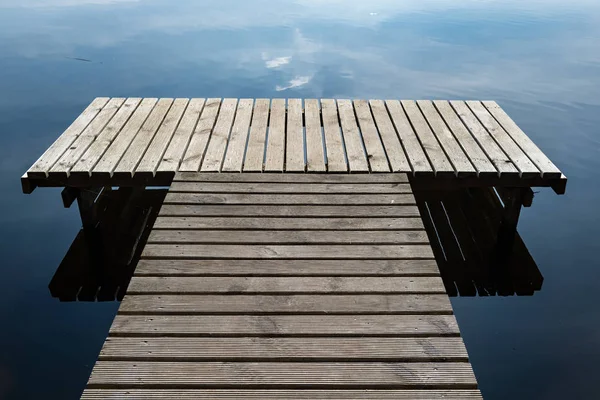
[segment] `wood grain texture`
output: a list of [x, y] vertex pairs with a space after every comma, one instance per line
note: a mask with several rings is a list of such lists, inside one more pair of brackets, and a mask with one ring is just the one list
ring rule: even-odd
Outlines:
[[317, 294], [305, 295], [233, 295], [229, 294], [215, 295], [138, 295], [128, 294], [124, 299], [119, 309], [119, 313], [124, 314], [154, 315], [161, 314], [179, 314], [188, 315], [213, 314], [353, 314], [452, 314], [452, 309], [447, 294], [412, 295], [382, 294], [321, 295]]
[[380, 194], [407, 193], [411, 192], [409, 184], [390, 184], [382, 183], [366, 185], [356, 184], [324, 184], [318, 183], [312, 184], [296, 185], [292, 183], [250, 183], [246, 182], [233, 184], [216, 182], [212, 183], [180, 182], [173, 182], [169, 192], [220, 193], [320, 193], [373, 194], [373, 195]]
[[397, 133], [391, 120], [387, 110], [385, 104], [382, 100], [370, 100], [369, 103], [376, 124], [383, 143], [393, 172], [411, 172], [411, 168]]
[[222, 171], [233, 171], [242, 172], [244, 158], [249, 132], [253, 109], [253, 99], [240, 99], [238, 105], [226, 152], [222, 167]]
[[199, 120], [193, 133], [179, 169], [181, 171], [186, 171], [195, 172], [199, 171], [206, 151], [221, 104], [221, 99], [209, 98], [206, 102]]
[[285, 134], [286, 112], [286, 106], [285, 99], [273, 99], [271, 103], [271, 108], [266, 156], [264, 172], [283, 172], [285, 163], [285, 152], [286, 138]]
[[210, 136], [205, 155], [200, 170], [203, 171], [217, 172], [221, 170], [222, 163], [229, 139], [230, 133], [237, 107], [237, 99], [228, 98], [223, 100], [215, 125]]
[[365, 100], [354, 100], [353, 104], [360, 131], [363, 138], [369, 164], [371, 172], [389, 172], [390, 169], [385, 151], [374, 122], [368, 102]]
[[286, 171], [294, 172], [305, 171], [305, 142], [302, 118], [303, 119], [302, 99], [288, 99], [286, 134]]
[[321, 99], [321, 110], [323, 122], [323, 128], [326, 146], [327, 166], [327, 170], [331, 172], [343, 172], [348, 171], [345, 148], [343, 142], [336, 102], [332, 99]]
[[413, 194], [385, 194], [379, 195], [365, 194], [312, 194], [308, 196], [301, 194], [277, 194], [225, 193], [179, 193], [171, 192], [166, 195], [165, 204], [254, 204], [252, 205], [273, 204], [336, 205], [411, 205], [416, 203]]
[[168, 315], [141, 316], [117, 314], [110, 329], [110, 336], [208, 336], [212, 335], [227, 336], [385, 336], [407, 337], [458, 336], [459, 330], [454, 316], [448, 315], [271, 315], [265, 316], [251, 315]]
[[326, 170], [323, 143], [323, 138], [321, 130], [320, 111], [320, 106], [317, 99], [306, 99], [304, 103], [305, 129], [306, 152], [307, 166], [307, 171], [313, 172]]
[[250, 171], [259, 172], [263, 170], [263, 165], [265, 154], [265, 150], [267, 131], [268, 117], [269, 119], [270, 101], [267, 99], [257, 99], [255, 102], [248, 142], [243, 169], [245, 171]]
[[356, 119], [352, 103], [350, 100], [338, 100], [337, 102], [339, 115], [349, 167], [350, 172], [365, 172], [369, 171], [369, 164], [363, 146], [362, 137], [358, 128]]
[[434, 259], [420, 260], [413, 259], [405, 260], [280, 260], [274, 259], [252, 260], [168, 260], [146, 259], [142, 258], [138, 263], [136, 270], [136, 276], [252, 276], [439, 276], [439, 270]]
[[406, 173], [359, 174], [314, 174], [294, 173], [290, 172], [283, 174], [272, 173], [258, 174], [247, 174], [229, 173], [223, 172], [219, 174], [209, 173], [199, 173], [179, 172], [174, 177], [173, 181], [202, 182], [233, 182], [237, 183], [241, 182], [264, 183], [293, 183], [297, 184], [302, 183], [360, 183], [364, 184], [383, 183], [409, 183]]

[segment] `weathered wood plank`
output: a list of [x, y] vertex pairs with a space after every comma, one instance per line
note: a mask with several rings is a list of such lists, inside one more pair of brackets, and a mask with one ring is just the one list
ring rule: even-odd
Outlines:
[[148, 244], [144, 250], [143, 256], [147, 258], [184, 258], [213, 259], [217, 258], [226, 259], [256, 259], [271, 258], [294, 259], [377, 259], [434, 258], [429, 245], [276, 245], [272, 244], [264, 245], [244, 245], [214, 244], [210, 245], [194, 244]]
[[483, 105], [480, 101], [466, 101], [467, 105], [490, 134], [495, 140], [517, 168], [523, 178], [526, 178], [539, 175], [541, 174], [540, 170], [532, 163], [526, 155], [499, 124]]
[[237, 99], [228, 98], [223, 100], [215, 125], [209, 139], [205, 156], [202, 162], [201, 171], [206, 171], [215, 172], [220, 171], [228, 142], [237, 106]]
[[419, 141], [432, 165], [435, 175], [451, 175], [456, 173], [444, 151], [424, 118], [415, 101], [402, 100], [401, 104], [414, 129]]
[[188, 105], [190, 99], [178, 98], [174, 101], [169, 111], [136, 168], [134, 175], [138, 174], [142, 177], [148, 178], [153, 177], [173, 136]]
[[477, 171], [478, 176], [483, 178], [493, 175], [497, 175], [497, 171], [477, 142], [470, 133], [454, 110], [447, 101], [437, 100], [433, 102], [435, 107], [442, 117], [447, 125], [454, 135], [462, 148], [465, 151], [468, 158], [473, 164]]
[[273, 259], [253, 260], [163, 260], [141, 259], [136, 268], [136, 276], [293, 276], [439, 276], [439, 271], [435, 260], [311, 260], [277, 260]]
[[222, 314], [237, 313], [247, 314], [251, 313], [264, 314], [384, 314], [452, 314], [452, 308], [447, 294], [419, 295], [375, 295], [371, 294], [333, 295], [233, 295], [229, 294], [217, 295], [134, 295], [128, 294], [123, 300], [119, 309], [120, 314], [183, 314], [188, 315], [217, 313]]
[[517, 168], [513, 165], [511, 161], [500, 148], [493, 138], [481, 124], [476, 117], [463, 101], [451, 101], [450, 104], [468, 129], [497, 169], [499, 176], [505, 175], [518, 174]]
[[374, 205], [378, 204], [401, 205], [410, 205], [415, 204], [414, 196], [410, 194], [386, 194], [380, 195], [358, 194], [354, 195], [346, 194], [312, 194], [308, 196], [300, 194], [230, 194], [226, 193], [220, 194], [184, 193], [168, 193], [165, 199], [165, 203], [170, 204], [252, 204], [256, 205], [267, 204], [300, 204], [307, 205], [311, 204], [318, 205]]
[[304, 135], [302, 117], [303, 119], [302, 100], [300, 99], [288, 99], [286, 139], [286, 171], [296, 172], [305, 170], [305, 166]]
[[336, 218], [332, 217], [306, 218], [302, 217], [296, 218], [288, 218], [268, 217], [264, 218], [242, 217], [161, 217], [155, 222], [154, 229], [226, 229], [287, 230], [326, 230], [330, 231], [361, 230], [418, 230], [423, 228], [420, 218], [376, 218]]
[[376, 172], [389, 172], [390, 170], [387, 157], [372, 116], [368, 102], [365, 100], [354, 100], [353, 105], [363, 139], [371, 171]]
[[476, 174], [476, 170], [451, 132], [448, 128], [431, 101], [418, 100], [417, 104], [423, 114], [433, 133], [441, 145], [454, 168], [456, 176], [462, 177]]
[[360, 183], [364, 184], [385, 183], [409, 183], [406, 173], [359, 174], [315, 174], [293, 173], [277, 174], [279, 173], [250, 174], [228, 173], [224, 172], [219, 174], [207, 173], [196, 173], [180, 172], [175, 175], [173, 181], [202, 182], [228, 182], [235, 183], [242, 182], [265, 183], [271, 182], [276, 183], [294, 183], [298, 184], [303, 183]]
[[285, 134], [286, 108], [285, 99], [273, 99], [271, 103], [271, 108], [266, 156], [265, 169], [266, 172], [283, 172], [285, 161]]
[[321, 193], [374, 194], [386, 194], [411, 193], [410, 184], [390, 184], [382, 183], [365, 185], [363, 184], [308, 184], [298, 185], [291, 183], [248, 183], [246, 182], [233, 184], [216, 182], [212, 183], [180, 182], [173, 182], [170, 192], [218, 193]]
[[344, 145], [342, 140], [342, 136], [336, 103], [334, 99], [321, 99], [321, 110], [323, 122], [323, 128], [326, 146], [327, 164], [327, 170], [331, 172], [344, 172], [348, 170], [348, 166], [346, 160], [346, 154]]
[[82, 400], [144, 400], [167, 399], [196, 400], [216, 399], [223, 400], [257, 399], [300, 400], [431, 400], [482, 400], [479, 390], [461, 389], [424, 390], [420, 389], [414, 390], [409, 389], [389, 390], [373, 390], [369, 389], [345, 390], [302, 389], [294, 390], [278, 389], [266, 390], [236, 389], [105, 389], [86, 389], [83, 394]]
[[110, 330], [110, 336], [207, 336], [211, 335], [230, 336], [318, 336], [322, 335], [339, 336], [355, 336], [384, 335], [421, 337], [426, 336], [459, 336], [459, 330], [455, 317], [451, 315], [271, 315], [265, 316], [243, 315], [208, 315], [186, 316], [172, 315], [141, 316], [117, 314]]
[[417, 206], [403, 206], [399, 205], [385, 206], [347, 206], [341, 207], [338, 205], [318, 206], [294, 205], [287, 206], [273, 205], [264, 205], [260, 206], [254, 205], [172, 205], [164, 204], [160, 211], [160, 216], [217, 216], [224, 217], [243, 216], [266, 217], [322, 217], [382, 217], [386, 216], [391, 217], [417, 217], [420, 215]]
[[178, 170], [189, 144], [195, 128], [200, 118], [200, 116], [205, 104], [205, 99], [201, 98], [193, 98], [190, 101], [177, 129], [174, 134], [158, 166], [157, 173], [172, 173]]
[[363, 146], [362, 139], [357, 124], [351, 100], [338, 100], [337, 104], [346, 151], [350, 172], [369, 172], [369, 166]]
[[110, 99], [105, 97], [100, 97], [94, 99], [78, 117], [73, 122], [27, 171], [27, 176], [31, 178], [47, 178], [47, 173], [77, 138], [87, 127], [100, 112]]
[[543, 177], [552, 178], [560, 178], [561, 172], [549, 159], [500, 107], [495, 101], [483, 101], [482, 103], [504, 129], [516, 143], [527, 155], [540, 170]]
[[115, 337], [108, 338], [99, 356], [100, 361], [125, 361], [129, 360], [152, 361], [223, 361], [303, 361], [390, 361], [405, 362], [442, 361], [463, 362], [468, 361], [467, 353], [461, 338], [455, 337], [409, 338], [391, 338], [387, 337], [377, 338], [291, 338], [287, 337], [271, 338], [256, 337], [247, 338], [146, 338]]
[[238, 104], [237, 110], [225, 156], [222, 169], [224, 171], [232, 171], [241, 172], [242, 170], [252, 115], [253, 109], [253, 99], [241, 99]]
[[245, 159], [243, 169], [245, 171], [252, 171], [259, 172], [263, 170], [263, 163], [265, 155], [265, 148], [270, 105], [270, 101], [267, 99], [257, 99], [255, 103], [254, 108]]
[[50, 169], [48, 173], [49, 178], [66, 178], [70, 170], [87, 150], [91, 144], [101, 133], [117, 113], [125, 101], [125, 98], [112, 98], [89, 124], [66, 150], [57, 162]]
[[221, 99], [213, 98], [209, 98], [206, 102], [200, 118], [192, 135], [191, 139], [178, 171], [186, 171], [195, 172], [199, 171], [203, 160], [208, 143], [210, 139], [221, 104]]
[[434, 172], [426, 155], [399, 101], [395, 100], [387, 100], [385, 103], [388, 111], [399, 137], [401, 142], [404, 147], [414, 175], [433, 175]]
[[132, 141], [113, 171], [114, 175], [120, 175], [129, 177], [133, 177], [133, 174], [139, 162], [142, 158], [148, 146], [159, 129], [164, 119], [173, 103], [173, 99], [162, 98], [158, 102]]
[[228, 277], [137, 277], [131, 281], [128, 290], [128, 294], [216, 294], [220, 293], [235, 294], [248, 294], [252, 293], [273, 294], [289, 294], [296, 293], [300, 294], [357, 293], [372, 294], [376, 293], [397, 294], [444, 294], [445, 290], [440, 277], [232, 277]]
[[144, 98], [127, 123], [110, 144], [107, 150], [97, 162], [91, 171], [92, 176], [104, 177], [106, 180], [111, 176], [114, 170], [147, 119], [157, 104], [158, 99], [154, 98]]
[[307, 159], [307, 171], [311, 172], [316, 171], [324, 171], [326, 170], [323, 145], [323, 138], [321, 130], [320, 109], [318, 100], [314, 99], [306, 99], [304, 101], [305, 113], [304, 111], [305, 121], [306, 155]]
[[382, 141], [393, 172], [412, 172], [410, 165], [398, 136], [392, 123], [384, 102], [381, 100], [370, 100], [369, 103]]
[[469, 364], [460, 362], [434, 363], [274, 363], [255, 363], [189, 362], [185, 363], [167, 362], [156, 363], [152, 362], [98, 361], [88, 383], [88, 387], [104, 386], [117, 387], [137, 387], [144, 385], [169, 388], [175, 385], [184, 388], [231, 386], [283, 388], [313, 388], [317, 387], [368, 388], [378, 388], [437, 387], [476, 388], [477, 382]]
[[124, 128], [136, 110], [142, 100], [141, 98], [128, 98], [120, 108], [112, 119], [93, 142], [90, 145], [86, 151], [71, 169], [69, 174], [72, 178], [79, 177], [85, 179], [89, 178], [92, 170], [99, 160], [101, 160], [112, 142]]

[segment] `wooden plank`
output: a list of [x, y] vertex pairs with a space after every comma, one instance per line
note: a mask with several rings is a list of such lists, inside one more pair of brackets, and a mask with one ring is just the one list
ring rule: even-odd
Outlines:
[[441, 361], [464, 362], [469, 360], [461, 337], [403, 338], [388, 337], [376, 338], [369, 337], [361, 338], [291, 338], [287, 337], [271, 338], [255, 337], [251, 338], [145, 338], [116, 337], [108, 338], [99, 356], [100, 361], [125, 361], [129, 360], [150, 361], [179, 361], [183, 362], [206, 361], [231, 361], [235, 362], [252, 361], [322, 361], [354, 361], [422, 362], [426, 361], [437, 362]]
[[157, 104], [158, 99], [154, 98], [144, 98], [127, 123], [110, 144], [108, 148], [95, 165], [91, 171], [92, 177], [97, 176], [103, 179], [107, 179], [112, 176], [114, 170], [147, 119]]
[[386, 100], [385, 104], [397, 133], [405, 150], [414, 175], [433, 175], [434, 172], [409, 121], [399, 101], [395, 100]]
[[273, 99], [271, 103], [271, 108], [266, 156], [265, 169], [266, 172], [283, 172], [285, 160], [285, 140], [286, 106], [285, 99]]
[[435, 107], [442, 117], [447, 125], [474, 166], [479, 177], [486, 178], [492, 175], [497, 175], [497, 171], [484, 152], [462, 122], [448, 101], [437, 100], [433, 102]]
[[232, 171], [241, 172], [242, 170], [250, 126], [250, 122], [252, 117], [253, 103], [254, 103], [253, 99], [241, 99], [238, 104], [237, 110], [225, 156], [222, 169], [224, 171]]
[[260, 206], [252, 205], [163, 205], [160, 211], [160, 216], [213, 216], [228, 217], [241, 216], [268, 217], [355, 217], [419, 217], [419, 212], [417, 206], [403, 206], [399, 205], [385, 206], [347, 206], [341, 207], [337, 205], [320, 206], [304, 205], [278, 206], [280, 205], [264, 205]]
[[366, 184], [312, 184], [296, 185], [292, 183], [222, 183], [218, 182], [210, 183], [182, 182], [173, 182], [170, 192], [219, 193], [325, 193], [338, 194], [342, 193], [353, 194], [386, 194], [411, 193], [410, 184], [389, 184], [383, 183], [364, 185]]
[[204, 336], [216, 335], [225, 336], [320, 336], [324, 335], [337, 336], [367, 336], [371, 335], [404, 337], [409, 336], [419, 337], [428, 336], [459, 336], [458, 323], [453, 315], [271, 315], [265, 316], [243, 315], [216, 315], [186, 316], [172, 315], [142, 316], [117, 314], [110, 330], [110, 336]]
[[467, 156], [439, 114], [431, 101], [418, 100], [417, 104], [434, 134], [454, 168], [456, 176], [461, 177], [472, 175], [476, 175], [476, 170]]
[[[418, 314], [452, 314], [452, 308], [447, 294], [421, 295], [375, 295], [371, 294], [331, 295], [232, 295], [228, 294], [218, 295], [135, 295], [127, 294], [123, 300], [119, 309], [120, 314], [179, 314], [194, 315], [215, 313], [224, 314], [247, 314], [251, 313], [264, 314]], [[432, 352], [424, 352], [431, 356]]]
[[286, 171], [296, 172], [301, 171], [305, 171], [305, 163], [304, 138], [302, 117], [303, 113], [302, 108], [302, 99], [288, 99], [286, 147]]
[[361, 231], [346, 231], [333, 233], [326, 231], [222, 231], [218, 230], [210, 231], [203, 230], [193, 231], [154, 230], [150, 235], [147, 243], [169, 243], [208, 244], [229, 243], [264, 244], [268, 243], [283, 244], [314, 244], [318, 243], [329, 244], [427, 244], [427, 234], [423, 231], [372, 231], [367, 234]]
[[193, 98], [190, 101], [183, 116], [167, 148], [157, 169], [157, 173], [172, 173], [177, 171], [183, 159], [186, 150], [189, 144], [195, 128], [200, 118], [200, 116], [205, 104], [205, 98]]
[[92, 169], [103, 157], [108, 148], [128, 122], [140, 104], [142, 100], [141, 98], [128, 98], [123, 104], [112, 119], [106, 126], [98, 136], [90, 145], [86, 151], [71, 169], [69, 175], [74, 178], [78, 177], [86, 180], [91, 174]]
[[456, 175], [455, 171], [453, 167], [426, 121], [418, 107], [415, 101], [410, 101], [402, 100], [401, 104], [412, 125], [421, 145], [430, 161], [436, 176], [445, 175]]
[[48, 172], [57, 161], [100, 112], [110, 99], [105, 97], [100, 97], [94, 99], [78, 117], [73, 122], [27, 171], [27, 176], [31, 178], [46, 178]]
[[206, 229], [213, 230], [217, 229], [270, 230], [276, 229], [285, 230], [328, 230], [332, 231], [343, 230], [413, 230], [424, 229], [419, 218], [332, 218], [321, 217], [317, 218], [286, 218], [268, 217], [264, 218], [244, 217], [161, 217], [155, 222], [154, 229]]
[[[230, 277], [141, 277], [137, 276], [129, 283], [128, 294], [213, 294], [227, 293], [231, 295], [236, 294], [294, 294], [342, 294], [346, 293], [365, 294], [444, 294], [445, 290], [442, 281], [439, 277]], [[146, 253], [152, 253], [157, 245], [150, 245], [151, 249], [146, 248]]]
[[345, 148], [342, 140], [342, 136], [336, 103], [334, 99], [321, 99], [321, 110], [323, 122], [323, 127], [326, 146], [327, 164], [327, 170], [331, 172], [344, 172], [348, 170], [348, 166], [346, 160]]
[[117, 176], [120, 175], [129, 177], [133, 177], [133, 174], [139, 162], [142, 158], [148, 146], [159, 129], [164, 119], [173, 103], [173, 99], [161, 98], [156, 105], [125, 152], [112, 173]]
[[336, 387], [347, 388], [422, 388], [426, 387], [437, 388], [441, 387], [476, 388], [477, 382], [469, 364], [460, 362], [433, 363], [258, 363], [188, 362], [184, 363], [170, 362], [153, 363], [155, 362], [98, 361], [88, 383], [88, 387], [138, 387], [142, 385], [169, 388], [175, 386], [182, 388], [217, 387], [236, 385], [245, 387], [294, 388]]
[[498, 176], [507, 175], [518, 175], [518, 171], [511, 161], [500, 148], [493, 138], [481, 124], [475, 116], [463, 101], [451, 101], [450, 104], [481, 147], [494, 165], [498, 172]]
[[379, 132], [393, 172], [412, 172], [411, 168], [401, 143], [393, 125], [387, 110], [385, 107], [385, 103], [381, 100], [370, 100], [369, 103]]
[[326, 169], [323, 145], [323, 138], [321, 130], [320, 109], [319, 102], [315, 99], [304, 99], [305, 134], [306, 146], [307, 171], [325, 171]]
[[72, 168], [86, 151], [90, 145], [101, 133], [115, 115], [126, 99], [122, 98], [112, 98], [82, 132], [78, 136], [72, 144], [68, 147], [60, 158], [50, 169], [48, 173], [49, 178], [66, 178], [69, 174], [70, 169]]
[[196, 173], [180, 172], [175, 175], [173, 181], [204, 182], [242, 182], [265, 183], [269, 182], [290, 183], [361, 183], [365, 184], [382, 183], [409, 183], [406, 173], [357, 174], [315, 174], [293, 173], [289, 172], [284, 174], [269, 173], [259, 174], [250, 174], [228, 173], [224, 172], [219, 174], [207, 173]]
[[206, 102], [200, 118], [192, 135], [191, 139], [178, 171], [188, 171], [195, 172], [199, 171], [201, 166], [208, 143], [210, 139], [221, 104], [221, 100], [217, 98], [209, 98]]
[[363, 139], [371, 171], [376, 172], [389, 172], [390, 170], [387, 157], [372, 116], [368, 102], [365, 100], [354, 100], [353, 105]]
[[429, 400], [482, 400], [479, 390], [460, 389], [424, 390], [420, 389], [414, 390], [409, 389], [389, 390], [367, 390], [363, 389], [349, 390], [300, 389], [296, 390], [277, 389], [267, 390], [233, 389], [115, 389], [104, 388], [102, 389], [85, 389], [81, 400], [143, 400], [168, 399], [195, 400], [216, 399], [223, 400], [256, 399], [301, 400]]
[[202, 230], [195, 231], [153, 230], [149, 235], [148, 243], [179, 243], [216, 244], [220, 243], [259, 244], [271, 243], [276, 244], [309, 244], [313, 243], [330, 244], [428, 244], [426, 231], [370, 231], [366, 233], [362, 231], [339, 231], [333, 232], [323, 231], [228, 231], [216, 230], [212, 231]]
[[542, 177], [553, 178], [560, 178], [561, 172], [549, 159], [503, 110], [495, 101], [483, 101], [482, 103], [485, 107], [496, 120], [539, 169], [542, 173]]
[[338, 109], [346, 151], [350, 172], [369, 172], [369, 165], [364, 150], [361, 136], [357, 125], [353, 107], [350, 100], [337, 100]]
[[467, 105], [487, 130], [518, 169], [521, 177], [526, 178], [534, 176], [541, 175], [540, 171], [531, 161], [523, 151], [499, 124], [483, 105], [480, 101], [466, 101]]
[[163, 260], [141, 259], [136, 268], [136, 276], [210, 276], [294, 276], [439, 276], [439, 271], [435, 260], [309, 260], [277, 260], [273, 259], [253, 260]]
[[270, 245], [235, 245], [221, 244], [217, 245], [187, 244], [150, 244], [145, 247], [143, 256], [147, 258], [185, 258], [212, 259], [216, 258], [225, 259], [257, 259], [270, 258], [293, 259], [392, 259], [415, 258], [433, 258], [433, 253], [428, 245]]
[[245, 171], [253, 171], [258, 172], [262, 171], [265, 154], [265, 147], [270, 105], [270, 99], [257, 99], [255, 103], [254, 108], [249, 136], [243, 169]]
[[189, 102], [189, 99], [177, 98], [174, 102], [153, 139], [149, 145], [144, 155], [137, 166], [134, 175], [140, 174], [140, 178], [149, 178], [155, 176], [157, 169], [170, 142], [177, 129]]
[[334, 194], [312, 194], [308, 196], [300, 194], [232, 194], [228, 193], [218, 194], [186, 193], [168, 193], [165, 199], [165, 203], [172, 204], [253, 204], [257, 205], [266, 204], [301, 204], [306, 205], [310, 204], [327, 205], [364, 205], [383, 204], [408, 205], [415, 204], [415, 200], [412, 194], [388, 194], [380, 195], [358, 194], [354, 195]]
[[237, 107], [237, 99], [228, 98], [223, 100], [215, 125], [209, 139], [203, 162], [202, 161], [201, 171], [219, 172], [221, 168], [229, 137]]

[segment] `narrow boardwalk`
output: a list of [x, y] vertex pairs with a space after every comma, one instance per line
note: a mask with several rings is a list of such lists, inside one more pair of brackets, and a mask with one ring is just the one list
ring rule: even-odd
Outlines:
[[560, 193], [567, 181], [560, 171], [496, 103], [488, 101], [452, 101], [292, 99], [244, 99], [96, 98], [29, 169], [22, 178], [23, 190], [30, 193], [36, 186], [70, 186], [75, 187], [168, 185], [176, 172], [264, 172], [407, 173], [419, 178], [460, 179], [473, 186], [551, 186]]
[[178, 174], [172, 185], [85, 390], [83, 399], [363, 399], [481, 399], [479, 390], [406, 175], [188, 174]]

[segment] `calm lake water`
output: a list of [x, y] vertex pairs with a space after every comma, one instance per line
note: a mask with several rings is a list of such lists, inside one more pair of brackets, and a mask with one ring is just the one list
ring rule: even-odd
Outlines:
[[597, 182], [600, 165], [600, 3], [589, 0], [558, 1], [388, 0], [354, 1], [330, 0], [243, 1], [223, 0], [216, 2], [149, 0], [0, 0], [0, 265], [0, 324], [0, 399], [78, 399], [118, 307], [118, 303], [61, 303], [50, 297], [47, 285], [79, 228], [78, 210], [62, 208], [58, 189], [40, 189], [29, 195], [21, 194], [19, 177], [95, 96], [407, 98], [496, 99], [570, 179], [566, 196], [556, 196], [551, 190], [541, 190], [531, 207], [522, 213], [519, 230], [545, 278], [542, 290], [531, 297], [464, 297], [451, 300], [485, 399], [596, 399], [600, 359], [599, 266], [598, 255], [600, 186]]

